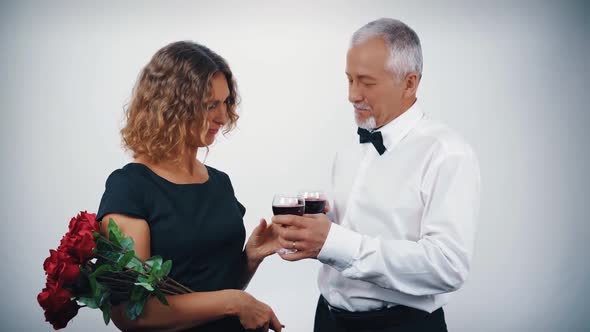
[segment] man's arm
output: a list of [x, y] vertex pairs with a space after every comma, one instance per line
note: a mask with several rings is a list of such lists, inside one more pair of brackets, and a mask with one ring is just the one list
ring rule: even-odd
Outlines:
[[[363, 235], [336, 224], [329, 225], [329, 220], [322, 215], [300, 217], [282, 216], [273, 217], [273, 221], [290, 227], [281, 228], [280, 240], [282, 245], [290, 247], [294, 240], [300, 252], [281, 256], [287, 260], [296, 260], [304, 258], [316, 258], [342, 272], [345, 277], [370, 282], [382, 287], [417, 296], [444, 293], [456, 290], [462, 285], [468, 274], [474, 239], [476, 218], [479, 207], [480, 184], [478, 163], [472, 154], [449, 155], [433, 165], [425, 175], [422, 188], [425, 207], [421, 223], [421, 232], [419, 241], [399, 240], [390, 240]], [[316, 222], [305, 222], [304, 218], [315, 218]]]

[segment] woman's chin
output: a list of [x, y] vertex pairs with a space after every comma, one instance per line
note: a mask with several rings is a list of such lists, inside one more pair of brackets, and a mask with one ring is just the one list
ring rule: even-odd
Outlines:
[[207, 135], [205, 142], [205, 146], [209, 146], [213, 144], [215, 141], [215, 137], [214, 135], [212, 136]]

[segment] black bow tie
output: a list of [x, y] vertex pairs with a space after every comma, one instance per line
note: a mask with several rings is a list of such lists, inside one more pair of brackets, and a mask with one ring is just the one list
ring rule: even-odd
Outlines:
[[366, 129], [358, 128], [357, 132], [359, 136], [359, 141], [361, 144], [371, 142], [379, 154], [382, 155], [386, 150], [385, 146], [383, 144], [383, 140], [381, 132], [377, 131], [371, 132], [367, 130]]

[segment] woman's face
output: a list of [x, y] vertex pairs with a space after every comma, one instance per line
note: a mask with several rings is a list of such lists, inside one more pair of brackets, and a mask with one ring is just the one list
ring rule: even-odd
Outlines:
[[227, 102], [230, 92], [227, 81], [223, 73], [219, 72], [213, 76], [211, 84], [212, 89], [210, 98], [206, 103], [206, 115], [207, 127], [208, 129], [204, 136], [204, 144], [207, 146], [213, 143], [217, 134], [227, 121]]

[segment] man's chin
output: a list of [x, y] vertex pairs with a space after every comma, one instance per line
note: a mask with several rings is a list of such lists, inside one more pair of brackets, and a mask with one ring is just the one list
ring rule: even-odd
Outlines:
[[376, 122], [374, 117], [370, 116], [365, 118], [361, 118], [357, 116], [355, 116], [355, 121], [358, 127], [368, 130], [372, 130], [376, 128]]

